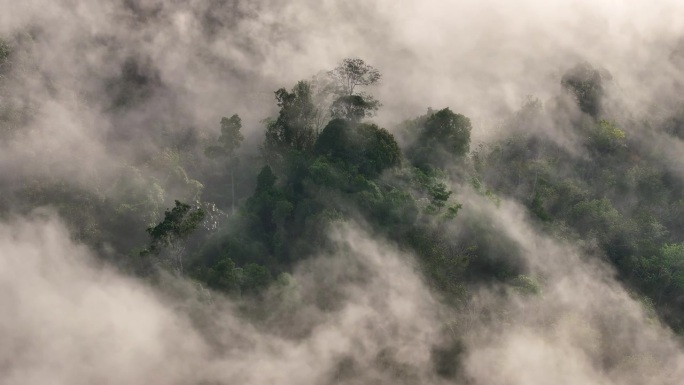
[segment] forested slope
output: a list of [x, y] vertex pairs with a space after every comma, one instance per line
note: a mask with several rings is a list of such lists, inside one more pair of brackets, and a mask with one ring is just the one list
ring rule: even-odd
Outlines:
[[[383, 116], [382, 94], [405, 86], [385, 82], [384, 70], [356, 57], [343, 59], [332, 68], [318, 68], [302, 80], [276, 79], [270, 71], [254, 84], [278, 83], [281, 89], [249, 94], [250, 84], [235, 81], [241, 96], [226, 103], [197, 95], [216, 86], [196, 68], [188, 83], [198, 87], [180, 87], [175, 67], [160, 67], [154, 54], [127, 53], [101, 68], [105, 75], [50, 73], [47, 62], [58, 58], [42, 54], [47, 33], [39, 27], [1, 36], [0, 46], [0, 239], [10, 254], [0, 266], [0, 285], [10, 288], [5, 302], [15, 315], [0, 332], [17, 329], [30, 312], [21, 303], [49, 310], [47, 296], [54, 288], [64, 319], [97, 319], [93, 312], [80, 313], [79, 304], [101, 309], [104, 327], [88, 333], [98, 345], [108, 329], [121, 343], [120, 352], [157, 332], [165, 337], [149, 356], [159, 358], [126, 379], [143, 383], [170, 358], [178, 372], [160, 377], [170, 383], [268, 383], [292, 377], [307, 383], [528, 383], [532, 372], [519, 368], [560, 368], [556, 378], [591, 383], [679, 383], [684, 369], [681, 336], [684, 331], [684, 156], [684, 104], [679, 73], [663, 74], [662, 95], [626, 96], [619, 77], [599, 62], [569, 61], [554, 76], [554, 87], [544, 96], [529, 96], [506, 112], [498, 106], [484, 116], [467, 116], [462, 103], [420, 107], [426, 112], [409, 118], [393, 94], [392, 110]], [[103, 61], [136, 38], [94, 35], [83, 61]], [[196, 46], [205, 69], [240, 78], [250, 69], [224, 62]], [[138, 7], [126, 4], [125, 22], [142, 27], [163, 16], [163, 8]], [[202, 15], [202, 36], [213, 36], [226, 28], [249, 28], [241, 24], [220, 24], [210, 13]], [[42, 342], [46, 337], [31, 328], [11, 341], [13, 352], [32, 338]], [[681, 44], [667, 50], [668, 68], [678, 68], [684, 56]], [[144, 338], [132, 332], [127, 313], [151, 333]], [[0, 368], [15, 368], [13, 354], [0, 352]], [[273, 377], [247, 370], [264, 366], [273, 369]], [[22, 370], [31, 370], [30, 358], [17, 358]], [[74, 344], [77, 355], [99, 348]], [[80, 335], [67, 321], [65, 335]], [[151, 306], [149, 315], [130, 303]], [[485, 363], [492, 361], [501, 369], [492, 372]], [[29, 377], [17, 368], [18, 381]], [[90, 380], [102, 380], [97, 369]]]

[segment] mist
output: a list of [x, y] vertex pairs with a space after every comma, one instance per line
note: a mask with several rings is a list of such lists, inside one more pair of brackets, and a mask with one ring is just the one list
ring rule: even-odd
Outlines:
[[4, 384], [80, 383], [256, 383], [273, 382], [296, 383], [416, 383], [445, 383], [433, 372], [435, 348], [457, 337], [462, 339], [464, 360], [458, 374], [459, 383], [513, 384], [546, 383], [649, 384], [678, 383], [684, 374], [684, 357], [679, 340], [614, 280], [608, 266], [584, 260], [578, 251], [533, 232], [517, 206], [507, 201], [499, 210], [492, 203], [480, 202], [487, 212], [517, 229], [512, 236], [521, 243], [534, 275], [541, 280], [541, 295], [530, 296], [510, 289], [483, 288], [474, 293], [473, 302], [457, 312], [442, 305], [419, 277], [411, 256], [355, 227], [343, 224], [330, 235], [339, 249], [335, 255], [322, 255], [300, 266], [294, 274], [297, 285], [272, 290], [269, 295], [271, 316], [264, 322], [253, 324], [234, 310], [237, 304], [215, 293], [211, 294], [194, 284], [168, 276], [161, 288], [154, 289], [98, 263], [90, 250], [73, 242], [58, 219], [50, 212], [37, 212], [28, 218], [15, 218], [2, 226], [2, 300], [5, 310], [0, 328], [3, 339], [0, 359]]
[[[114, 154], [96, 146], [107, 132], [142, 139], [156, 126], [171, 125], [175, 129], [191, 127], [202, 132], [216, 132], [220, 116], [239, 112], [253, 136], [260, 136], [260, 121], [274, 112], [273, 91], [333, 68], [343, 57], [361, 57], [383, 71], [382, 85], [373, 91], [384, 105], [378, 120], [381, 124], [396, 123], [424, 112], [427, 107], [449, 106], [471, 117], [482, 127], [474, 132], [475, 138], [488, 137], [488, 130], [499, 118], [518, 109], [528, 94], [546, 100], [558, 92], [560, 75], [576, 62], [587, 61], [610, 71], [617, 83], [614, 97], [628, 104], [629, 110], [640, 113], [673, 97], [672, 80], [682, 81], [682, 70], [670, 59], [681, 42], [682, 21], [677, 17], [680, 7], [676, 1], [648, 2], [562, 1], [549, 4], [527, 0], [513, 5], [503, 1], [434, 2], [429, 5], [414, 1], [365, 3], [245, 1], [184, 2], [164, 1], [108, 1], [88, 5], [73, 1], [49, 2], [32, 1], [3, 3], [2, 35], [33, 40], [23, 58], [17, 58], [22, 86], [12, 90], [11, 97], [31, 106], [39, 115], [34, 125], [49, 138], [61, 137], [59, 155], [72, 152], [68, 142], [80, 143], [88, 158], [128, 156], [131, 149], [117, 148]], [[106, 83], [128, 70], [145, 79], [148, 89], [133, 109], [120, 114], [112, 111]]]
[[574, 245], [538, 233], [526, 220], [526, 216], [520, 206], [513, 202], [502, 202], [499, 208], [475, 194], [463, 200], [480, 200], [477, 206], [492, 216], [492, 221], [520, 245], [531, 275], [541, 283], [541, 294], [537, 296], [520, 296], [512, 300], [498, 290], [486, 288], [474, 294], [475, 298], [466, 316], [461, 315], [460, 323], [465, 330], [467, 345], [472, 349], [466, 360], [465, 369], [473, 378], [475, 383], [499, 384], [572, 383], [580, 382], [601, 384], [674, 383], [681, 381], [683, 358], [680, 338], [660, 323], [652, 308], [617, 282], [614, 270], [605, 263], [587, 257], [586, 252]]
[[[472, 149], [494, 143], [510, 134], [535, 135], [548, 139], [574, 159], [590, 159], [572, 125], [584, 117], [576, 107], [565, 108], [560, 78], [577, 63], [586, 62], [611, 74], [604, 102], [606, 112], [622, 114], [618, 123], [641, 151], [635, 158], [663, 154], [657, 164], [684, 184], [684, 143], [659, 129], [682, 105], [684, 6], [680, 1], [568, 1], [378, 1], [104, 0], [93, 3], [75, 0], [0, 0], [0, 37], [11, 53], [0, 65], [0, 301], [0, 381], [4, 384], [229, 384], [413, 383], [502, 384], [676, 384], [684, 381], [684, 352], [681, 338], [662, 320], [650, 300], [629, 286], [591, 238], [579, 241], [573, 235], [548, 233], [512, 196], [494, 197], [483, 194], [453, 166], [445, 172], [464, 221], [440, 226], [442, 237], [456, 241], [467, 235], [469, 221], [476, 221], [515, 245], [516, 251], [495, 256], [504, 264], [521, 265], [520, 285], [502, 279], [466, 285], [466, 300], [455, 306], [426, 277], [416, 254], [357, 218], [336, 221], [323, 231], [327, 244], [307, 259], [297, 260], [256, 300], [231, 296], [162, 269], [150, 281], [129, 273], [124, 261], [134, 260], [146, 239], [145, 228], [158, 223], [175, 199], [201, 204], [206, 188], [195, 175], [208, 175], [204, 150], [219, 137], [221, 117], [240, 114], [244, 139], [242, 167], [256, 175], [267, 121], [278, 114], [274, 91], [326, 73], [348, 57], [362, 58], [383, 73], [378, 85], [366, 89], [383, 104], [373, 121], [400, 137], [399, 123], [445, 106], [472, 119]], [[507, 124], [531, 97], [538, 99], [548, 115], [532, 124]], [[243, 204], [257, 183], [255, 177], [240, 176]], [[217, 222], [232, 230], [241, 226], [222, 211]], [[102, 224], [81, 216], [83, 206], [98, 213]], [[46, 192], [51, 188], [75, 198], [63, 202]], [[198, 242], [191, 238], [189, 254], [203, 252]], [[112, 240], [112, 228], [122, 232], [125, 244]], [[104, 241], [89, 245], [92, 234], [102, 234]], [[76, 212], [66, 220], [64, 210]]]

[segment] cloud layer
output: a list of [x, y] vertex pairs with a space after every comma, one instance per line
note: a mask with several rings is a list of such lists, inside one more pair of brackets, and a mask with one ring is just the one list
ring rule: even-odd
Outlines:
[[322, 255], [300, 266], [290, 280], [275, 287], [263, 304], [266, 316], [255, 322], [235, 311], [237, 304], [183, 281], [169, 278], [156, 290], [98, 264], [87, 249], [72, 242], [60, 223], [50, 214], [38, 213], [27, 219], [16, 219], [0, 227], [2, 304], [0, 362], [4, 384], [172, 383], [277, 383], [308, 384], [333, 383], [443, 383], [448, 381], [436, 373], [435, 350], [449, 341], [461, 341], [462, 353], [447, 357], [445, 365], [455, 368], [455, 383], [500, 384], [590, 383], [595, 384], [676, 384], [684, 378], [684, 356], [679, 341], [621, 287], [605, 266], [582, 259], [576, 250], [533, 232], [514, 203], [506, 203], [498, 209], [484, 201], [478, 203], [507, 228], [516, 230], [509, 235], [520, 244], [533, 275], [542, 282], [540, 295], [525, 295], [509, 288], [481, 288], [466, 307], [456, 311], [442, 306], [422, 282], [410, 256], [354, 227], [344, 225], [330, 235], [337, 244], [335, 255]]

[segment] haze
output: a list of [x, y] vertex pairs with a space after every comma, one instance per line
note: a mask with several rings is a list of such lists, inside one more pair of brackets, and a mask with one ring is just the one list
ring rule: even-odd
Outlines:
[[[681, 110], [684, 79], [684, 1], [540, 0], [375, 0], [208, 0], [0, 0], [0, 38], [12, 53], [0, 65], [0, 381], [9, 385], [68, 384], [410, 384], [684, 384], [684, 355], [680, 331], [672, 331], [682, 310], [680, 297], [658, 298], [632, 281], [639, 271], [627, 275], [602, 247], [601, 232], [582, 234], [581, 225], [536, 218], [532, 199], [538, 188], [536, 176], [529, 202], [505, 183], [515, 167], [480, 172], [482, 184], [472, 178], [491, 149], [531, 135], [545, 142], [545, 151], [562, 153], [557, 163], [537, 161], [538, 169], [561, 168], [560, 179], [591, 173], [557, 165], [566, 159], [598, 165], [578, 127], [591, 120], [576, 107], [565, 107], [561, 78], [579, 62], [607, 72], [603, 116], [594, 118], [613, 122], [638, 149], [624, 156], [663, 174], [664, 187], [684, 185], [684, 141], [659, 128]], [[360, 58], [383, 73], [379, 83], [365, 89], [383, 104], [370, 120], [395, 135], [406, 156], [421, 138], [401, 123], [446, 107], [471, 119], [470, 151], [431, 177], [454, 193], [445, 200], [457, 213], [450, 223], [426, 214], [423, 222], [464, 260], [491, 251], [492, 259], [475, 269], [482, 276], [445, 289], [426, 272], [420, 255], [364, 215], [369, 209], [328, 186], [321, 188], [302, 182], [304, 194], [314, 190], [350, 210], [323, 210], [319, 217], [330, 219], [323, 242], [307, 221], [297, 244], [280, 240], [287, 218], [316, 205], [280, 206], [273, 212], [274, 252], [254, 262], [281, 273], [255, 297], [213, 287], [191, 273], [179, 274], [161, 263], [140, 274], [149, 227], [159, 224], [176, 199], [206, 210], [208, 218], [182, 248], [188, 267], [205, 255], [218, 259], [222, 235], [249, 230], [227, 202], [247, 208], [267, 164], [282, 182], [293, 176], [263, 154], [267, 119], [280, 116], [273, 91], [292, 88], [299, 80], [319, 79], [349, 57]], [[630, 206], [643, 201], [653, 202], [654, 233], [663, 230], [652, 250], [684, 242], [674, 206], [684, 198], [672, 192], [663, 199], [631, 191], [611, 201], [626, 221], [646, 215]], [[221, 117], [241, 116], [243, 136], [237, 191], [227, 196], [225, 167], [210, 162], [204, 152], [221, 134]], [[372, 177], [379, 194], [401, 189], [420, 196], [419, 178], [387, 170]], [[613, 199], [605, 178], [576, 188], [578, 196], [597, 186], [595, 201]], [[514, 123], [531, 99], [540, 101], [540, 118]], [[477, 244], [477, 253], [467, 239], [476, 231], [496, 235]], [[427, 195], [415, 199], [420, 210], [430, 211]], [[281, 246], [291, 251], [286, 262], [275, 261]], [[249, 263], [229, 254], [245, 272]], [[244, 219], [259, 216], [243, 208]], [[636, 165], [630, 175], [640, 178]]]

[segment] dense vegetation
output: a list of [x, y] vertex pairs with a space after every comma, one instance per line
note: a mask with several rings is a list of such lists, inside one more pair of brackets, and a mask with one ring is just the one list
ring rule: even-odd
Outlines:
[[[533, 97], [503, 123], [504, 135], [495, 141], [471, 149], [471, 120], [449, 108], [433, 109], [388, 131], [371, 122], [381, 105], [368, 91], [382, 78], [379, 71], [359, 59], [347, 59], [324, 76], [275, 91], [278, 115], [264, 122], [263, 144], [257, 149], [243, 147], [242, 121], [237, 114], [221, 119], [219, 136], [206, 137], [197, 130], [160, 128], [149, 136], [157, 149], [115, 167], [116, 178], [79, 184], [56, 176], [25, 178], [4, 191], [0, 204], [4, 216], [50, 204], [71, 227], [75, 237], [99, 250], [124, 271], [153, 279], [162, 268], [234, 297], [257, 299], [266, 287], [284, 284], [297, 263], [333, 247], [328, 238], [329, 225], [351, 219], [415, 255], [429, 285], [454, 307], [468, 300], [468, 289], [474, 285], [500, 283], [532, 293], [538, 291], [513, 242], [477, 215], [462, 215], [468, 208], [453, 198], [458, 192], [484, 195], [494, 207], [504, 198], [523, 203], [532, 221], [547, 234], [574, 242], [593, 257], [606, 259], [614, 266], [620, 279], [645, 301], [650, 303], [675, 330], [684, 332], [684, 183], [665, 159], [631, 132], [660, 131], [679, 141], [684, 137], [682, 113], [653, 123], [618, 114], [603, 105], [606, 92], [612, 81], [610, 74], [584, 63], [570, 69], [559, 81], [563, 92], [544, 105]], [[124, 110], [144, 98], [155, 76], [140, 73], [132, 60], [111, 83], [111, 111]], [[33, 117], [31, 108], [16, 108], [9, 104], [0, 106], [0, 138], [9, 143]], [[0, 46], [0, 73], [9, 75], [18, 49], [2, 42]], [[557, 126], [566, 130], [574, 145], [568, 147], [547, 134]], [[128, 139], [111, 137], [113, 147]], [[446, 229], [457, 225], [460, 231], [455, 236]]]

